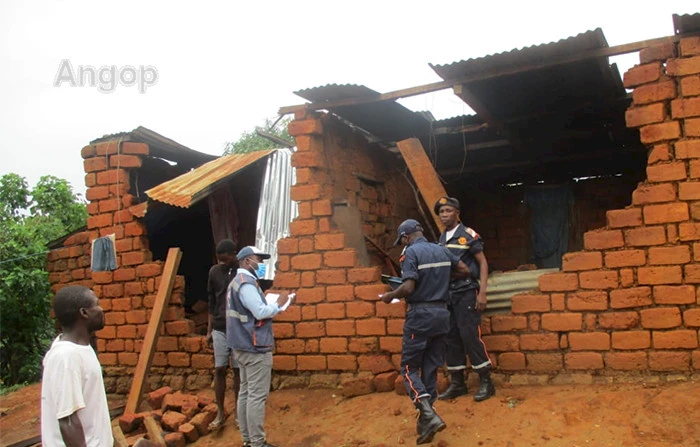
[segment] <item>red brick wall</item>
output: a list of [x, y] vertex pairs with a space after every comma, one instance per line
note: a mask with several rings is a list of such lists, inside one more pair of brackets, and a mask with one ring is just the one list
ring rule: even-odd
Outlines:
[[[514, 383], [556, 383], [606, 381], [617, 375], [621, 376], [676, 373], [689, 374], [700, 368], [698, 344], [700, 264], [700, 226], [694, 222], [700, 214], [700, 118], [700, 41], [693, 37], [676, 45], [646, 49], [640, 53], [641, 63], [624, 75], [625, 86], [634, 89], [633, 103], [627, 114], [628, 127], [639, 127], [642, 141], [650, 149], [645, 180], [635, 187], [633, 179], [602, 179], [576, 185], [578, 228], [571, 239], [574, 250], [563, 257], [563, 272], [540, 277], [538, 290], [513, 297], [512, 313], [483, 318], [482, 331], [499, 376]], [[299, 302], [274, 325], [278, 340], [275, 369], [324, 373], [341, 371], [381, 373], [396, 366], [400, 350], [403, 308], [377, 303], [379, 268], [359, 268], [354, 251], [347, 246], [345, 235], [331, 225], [332, 201], [346, 194], [352, 201], [362, 197], [362, 192], [352, 195], [348, 173], [356, 166], [372, 165], [375, 156], [360, 139], [349, 140], [328, 116], [297, 116], [288, 129], [296, 138], [299, 151], [292, 158], [300, 176], [292, 197], [300, 203], [300, 216], [292, 225], [292, 236], [279, 242], [281, 261], [275, 285], [280, 288], [299, 288]], [[504, 228], [489, 224], [487, 217], [480, 231], [504, 252], [493, 258], [526, 257], [521, 245], [529, 236], [513, 193], [502, 195], [501, 208], [513, 210], [498, 214]], [[388, 198], [389, 216], [406, 216], [391, 207], [398, 203]], [[600, 194], [612, 186], [628, 193]], [[372, 220], [365, 218], [365, 231], [370, 231]], [[331, 259], [347, 260], [338, 266]], [[367, 216], [373, 214], [363, 205]]]
[[[397, 369], [401, 344], [401, 333], [404, 305], [389, 305], [379, 302], [378, 295], [388, 289], [379, 281], [384, 264], [375, 256], [370, 257], [366, 266], [360, 263], [357, 248], [349, 247], [348, 236], [334, 224], [332, 217], [335, 204], [346, 201], [349, 206], [359, 209], [362, 219], [362, 231], [385, 246], [392, 245], [395, 230], [402, 219], [416, 216], [415, 199], [408, 183], [394, 168], [397, 160], [389, 161], [391, 154], [382, 154], [382, 149], [369, 147], [364, 137], [357, 135], [329, 115], [309, 116], [299, 117], [289, 125], [290, 134], [296, 137], [297, 151], [292, 157], [292, 163], [297, 170], [297, 184], [292, 187], [292, 198], [299, 204], [299, 215], [291, 224], [291, 236], [278, 242], [279, 260], [274, 285], [277, 289], [297, 289], [297, 302], [275, 319], [274, 329], [277, 342], [274, 366], [277, 371], [292, 371], [326, 373], [369, 371], [376, 374]], [[382, 180], [378, 186], [371, 180]]]
[[682, 39], [679, 45], [669, 45], [643, 50], [640, 54], [641, 63], [628, 71], [624, 77], [625, 87], [634, 89], [633, 103], [626, 115], [628, 127], [639, 128], [642, 142], [648, 146], [649, 152], [646, 180], [633, 191], [629, 207], [607, 211], [605, 227], [584, 233], [584, 250], [564, 255], [562, 272], [540, 276], [538, 291], [513, 297], [512, 315], [494, 316], [484, 322], [485, 341], [501, 372], [567, 376], [583, 373], [591, 377], [636, 372], [647, 374], [688, 373], [700, 370], [700, 353], [698, 349], [700, 262], [700, 226], [695, 222], [700, 216], [700, 64], [700, 37]]
[[[96, 293], [105, 312], [105, 328], [97, 333], [98, 356], [105, 370], [105, 382], [108, 392], [127, 393], [154, 303], [163, 267], [163, 261], [153, 262], [145, 226], [131, 214], [128, 208], [137, 202], [130, 192], [129, 174], [141, 167], [143, 159], [149, 155], [149, 146], [143, 143], [119, 142], [115, 140], [84, 147], [81, 153], [84, 159], [87, 205], [88, 213], [87, 230], [69, 237], [63, 247], [50, 252], [47, 268], [54, 292], [67, 285], [80, 284], [89, 287]], [[212, 354], [202, 352], [204, 337], [193, 335], [193, 322], [184, 318], [184, 278], [178, 275], [169, 305], [166, 310], [149, 380], [153, 389], [164, 384], [178, 389], [206, 387], [211, 382]], [[96, 237], [115, 233], [118, 269], [111, 272], [92, 272], [90, 268], [91, 243]]]

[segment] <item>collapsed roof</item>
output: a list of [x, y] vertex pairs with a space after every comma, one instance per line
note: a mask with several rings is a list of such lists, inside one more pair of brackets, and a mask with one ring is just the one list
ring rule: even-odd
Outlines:
[[[488, 181], [529, 182], [545, 180], [559, 181], [580, 177], [621, 174], [643, 170], [646, 154], [636, 129], [627, 129], [624, 115], [631, 102], [631, 96], [624, 87], [616, 64], [610, 64], [608, 56], [638, 50], [652, 44], [648, 41], [610, 48], [600, 28], [554, 42], [442, 65], [429, 65], [444, 81], [429, 85], [383, 94], [362, 85], [329, 85], [296, 91], [297, 95], [312, 102], [313, 109], [326, 109], [367, 134], [370, 142], [390, 147], [397, 141], [412, 137], [419, 138], [440, 176], [446, 179], [478, 177]], [[394, 101], [398, 98], [450, 87], [476, 114], [435, 121], [430, 113], [414, 112]], [[673, 16], [676, 34], [695, 32], [700, 28], [700, 14]], [[280, 109], [287, 113], [293, 106]]]

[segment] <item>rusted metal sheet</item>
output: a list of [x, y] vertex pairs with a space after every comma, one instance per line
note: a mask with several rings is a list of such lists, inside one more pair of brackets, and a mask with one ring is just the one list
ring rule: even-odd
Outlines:
[[[394, 101], [380, 102], [332, 108], [330, 110], [358, 127], [363, 129], [382, 141], [395, 141], [419, 135], [424, 135], [430, 133], [430, 123], [422, 114], [414, 112]], [[295, 94], [314, 103], [349, 98], [373, 97], [381, 94], [363, 85], [345, 84], [346, 85], [331, 84], [297, 91]]]
[[491, 274], [488, 278], [487, 297], [488, 307], [486, 313], [488, 314], [509, 312], [511, 306], [511, 297], [520, 293], [525, 293], [538, 288], [538, 277], [546, 273], [558, 272], [559, 268], [551, 268], [549, 269], [542, 269], [523, 271], [496, 273]]
[[204, 164], [188, 172], [173, 179], [160, 184], [146, 191], [147, 196], [151, 199], [177, 207], [188, 208], [198, 201], [204, 198], [219, 186], [245, 168], [257, 162], [264, 162], [264, 159], [277, 149], [271, 149], [242, 154], [235, 154], [224, 156]]
[[679, 35], [682, 34], [700, 32], [700, 13], [695, 13], [693, 14], [682, 14], [684, 15], [673, 14], [672, 19], [673, 19], [674, 29], [675, 34]]
[[109, 141], [136, 142], [149, 144], [149, 155], [176, 162], [184, 167], [193, 168], [201, 165], [217, 158], [217, 156], [196, 151], [185, 146], [142, 126], [140, 126], [132, 131], [110, 134], [94, 140], [90, 142], [91, 145]]
[[[609, 47], [601, 28], [558, 41], [461, 61], [445, 65], [430, 65], [439, 76], [446, 80], [483, 75], [509, 68], [513, 70], [522, 69], [520, 73], [470, 83], [470, 87], [476, 99], [497, 118], [504, 121], [530, 115], [541, 115], [547, 111], [575, 109], [587, 101], [594, 104], [605, 98], [625, 97], [626, 93], [616, 66], [609, 64], [607, 56], [591, 60], [583, 60], [551, 66], [542, 64], [566, 58], [573, 54]], [[528, 71], [530, 67], [542, 66], [542, 68]], [[626, 104], [620, 104], [623, 111]]]
[[146, 214], [148, 210], [148, 203], [149, 202], [145, 201], [141, 203], [130, 207], [128, 209], [134, 217], [141, 218], [143, 218]]
[[559, 58], [584, 51], [608, 46], [602, 30], [598, 27], [594, 30], [585, 32], [553, 42], [528, 46], [521, 48], [455, 62], [447, 64], [429, 64], [442, 79], [452, 79], [464, 77], [468, 75], [482, 74], [498, 70], [505, 67], [512, 68], [523, 67], [549, 60]]

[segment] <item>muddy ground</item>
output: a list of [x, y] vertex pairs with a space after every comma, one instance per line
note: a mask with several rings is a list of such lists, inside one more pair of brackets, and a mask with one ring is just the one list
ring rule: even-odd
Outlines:
[[[476, 404], [469, 395], [450, 402], [437, 402], [436, 409], [448, 424], [447, 429], [436, 436], [432, 445], [443, 447], [481, 446], [508, 447], [535, 446], [639, 446], [650, 447], [673, 446], [700, 446], [700, 383], [689, 382], [646, 384], [541, 386], [500, 387], [495, 398]], [[367, 447], [415, 445], [415, 414], [408, 398], [394, 393], [379, 393], [347, 399], [332, 390], [285, 390], [272, 392], [269, 399], [266, 425], [269, 441], [279, 447]], [[40, 387], [37, 383], [0, 398], [0, 446], [4, 447], [39, 434], [39, 409]], [[231, 416], [221, 431], [203, 437], [192, 445], [198, 447], [212, 446], [237, 447], [241, 445], [240, 435]], [[111, 400], [111, 407], [124, 402]], [[229, 395], [228, 406], [231, 411], [233, 402]], [[212, 395], [211, 389], [201, 393]]]

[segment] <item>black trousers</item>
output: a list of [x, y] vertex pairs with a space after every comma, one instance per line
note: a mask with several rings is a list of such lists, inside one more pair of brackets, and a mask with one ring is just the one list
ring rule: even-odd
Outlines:
[[491, 367], [491, 362], [481, 336], [480, 326], [481, 320], [481, 313], [476, 310], [476, 304], [477, 288], [461, 292], [454, 292], [450, 289], [450, 298], [448, 302], [448, 308], [450, 312], [450, 328], [447, 339], [448, 341], [446, 359], [448, 370], [453, 371], [466, 369], [466, 357], [468, 357], [473, 370], [477, 372], [489, 371]]

